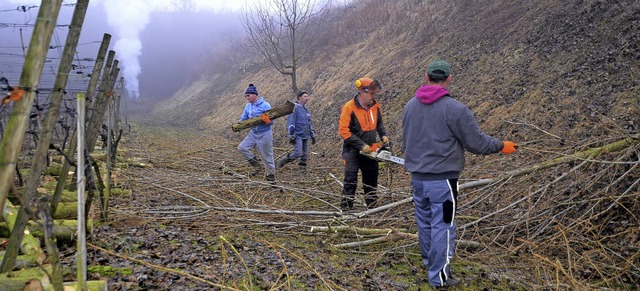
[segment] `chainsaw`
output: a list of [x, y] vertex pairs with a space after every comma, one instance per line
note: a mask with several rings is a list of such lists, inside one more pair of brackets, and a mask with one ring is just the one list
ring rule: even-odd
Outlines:
[[384, 144], [380, 146], [375, 142], [371, 147], [372, 151], [368, 153], [360, 153], [363, 155], [376, 160], [381, 161], [387, 161], [392, 162], [398, 164], [404, 165], [404, 159], [391, 154], [390, 149], [391, 148], [390, 144]]

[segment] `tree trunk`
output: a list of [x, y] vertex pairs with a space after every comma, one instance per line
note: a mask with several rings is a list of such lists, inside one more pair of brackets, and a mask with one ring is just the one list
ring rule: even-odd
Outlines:
[[[59, 241], [70, 242], [76, 240], [77, 234], [78, 220], [65, 220], [59, 219], [61, 220], [53, 220], [53, 234]], [[31, 235], [37, 238], [41, 238], [44, 237], [42, 226], [42, 221], [28, 221], [28, 227]], [[10, 234], [8, 225], [4, 222], [0, 222], [0, 236], [6, 236]], [[91, 232], [92, 224], [93, 224], [90, 220], [87, 224], [87, 232]]]
[[62, 268], [60, 264], [60, 254], [57, 245], [57, 241], [54, 232], [53, 222], [49, 207], [43, 201], [39, 201], [36, 206], [38, 210], [38, 215], [42, 222], [43, 238], [47, 251], [47, 255], [48, 261], [52, 268], [52, 270], [49, 274], [49, 278], [55, 291], [63, 290], [63, 281]]
[[[287, 100], [286, 102], [265, 112], [269, 118], [269, 119], [273, 120], [278, 118], [292, 113], [295, 105], [291, 101]], [[232, 124], [232, 131], [236, 132], [264, 123], [260, 117], [255, 117], [249, 119]]]
[[61, 202], [59, 203], [55, 213], [53, 214], [53, 218], [56, 219], [77, 219], [77, 201], [73, 201], [71, 202]]
[[[31, 233], [24, 233], [24, 235], [19, 246], [21, 252], [25, 255], [35, 257], [37, 262], [42, 263], [46, 257], [43, 251], [40, 247], [40, 241], [34, 237]], [[8, 229], [13, 229], [15, 224], [18, 208], [8, 201], [6, 201], [2, 214], [3, 219], [8, 226]], [[7, 264], [7, 270], [0, 273], [4, 273], [10, 271], [16, 267], [17, 251], [10, 250], [8, 246], [5, 253], [2, 263], [10, 259], [10, 266]], [[7, 254], [11, 254], [11, 258], [7, 258]], [[12, 231], [10, 235], [15, 234]], [[12, 255], [11, 252], [15, 252]]]
[[[16, 260], [15, 269], [17, 270], [27, 268], [35, 267], [39, 265], [38, 261], [38, 257], [33, 255], [19, 255]], [[0, 253], [0, 259], [3, 259], [5, 252], [3, 251], [1, 252]], [[7, 235], [9, 233], [8, 228], [6, 231]], [[4, 290], [5, 289], [0, 288], [0, 290]], [[4, 229], [0, 230], [0, 231], [4, 231]], [[0, 286], [1, 287], [1, 283]]]
[[[7, 291], [39, 290], [50, 291], [54, 290], [47, 273], [51, 273], [52, 269], [50, 265], [45, 265], [36, 267], [14, 271], [6, 273], [0, 274], [0, 290]], [[91, 291], [107, 291], [107, 281], [88, 281], [86, 285], [86, 290]], [[73, 288], [70, 290], [79, 290], [76, 282], [63, 283], [65, 287], [67, 286]]]

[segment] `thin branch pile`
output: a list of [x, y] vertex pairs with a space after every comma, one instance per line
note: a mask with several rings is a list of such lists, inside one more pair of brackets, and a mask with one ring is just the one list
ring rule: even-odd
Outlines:
[[[640, 148], [638, 134], [609, 141], [586, 143], [573, 153], [546, 152], [523, 146], [519, 157], [524, 161], [539, 161], [495, 176], [461, 183], [458, 229], [459, 256], [518, 274], [515, 280], [529, 286], [546, 286], [556, 281], [572, 288], [581, 288], [615, 284], [635, 284], [639, 282], [640, 250], [637, 243], [640, 239], [640, 222], [638, 218], [640, 173], [639, 166]], [[115, 212], [121, 217], [135, 217], [146, 221], [167, 220], [192, 227], [216, 225], [219, 230], [269, 229], [273, 232], [294, 232], [307, 237], [321, 236], [323, 245], [329, 247], [388, 252], [415, 246], [416, 232], [408, 175], [398, 166], [382, 165], [381, 176], [394, 175], [393, 184], [380, 183], [381, 207], [366, 211], [360, 202], [356, 212], [346, 214], [338, 210], [342, 183], [335, 177], [341, 175], [341, 167], [321, 166], [322, 161], [313, 160], [307, 170], [293, 166], [279, 171], [275, 186], [247, 174], [251, 169], [244, 162], [224, 155], [236, 146], [228, 141], [200, 141], [190, 144], [180, 143], [182, 148], [214, 143], [219, 146], [170, 156], [145, 149], [130, 154], [147, 157], [154, 168], [135, 168], [130, 182], [136, 191], [128, 204], [135, 207], [119, 207]], [[168, 153], [176, 150], [164, 145], [162, 150]], [[471, 168], [472, 175], [478, 168]]]

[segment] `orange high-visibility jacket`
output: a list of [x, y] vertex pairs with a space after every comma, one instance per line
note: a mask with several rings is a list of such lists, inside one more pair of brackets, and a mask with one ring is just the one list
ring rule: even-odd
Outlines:
[[377, 141], [376, 133], [381, 137], [387, 135], [384, 127], [379, 103], [376, 101], [367, 111], [359, 104], [357, 96], [343, 105], [339, 121], [339, 133], [343, 139], [343, 150], [353, 147], [358, 150], [362, 149], [366, 145], [370, 146]]

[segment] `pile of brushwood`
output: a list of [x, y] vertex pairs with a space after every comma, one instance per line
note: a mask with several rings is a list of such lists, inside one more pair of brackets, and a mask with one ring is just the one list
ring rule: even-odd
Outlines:
[[[400, 165], [381, 164], [378, 209], [365, 210], [359, 195], [355, 211], [347, 213], [340, 212], [342, 169], [337, 157], [323, 154], [331, 149], [312, 146], [308, 167], [304, 168], [293, 162], [278, 171], [275, 184], [266, 183], [261, 175], [249, 176], [252, 170], [236, 151], [238, 140], [223, 139], [211, 134], [180, 129], [136, 125], [126, 141], [126, 156], [146, 166], [122, 168], [113, 180], [116, 186], [131, 189], [130, 194], [112, 197], [108, 223], [96, 227], [89, 240], [90, 279], [108, 276], [112, 290], [149, 289], [325, 289], [332, 290], [377, 289], [414, 290], [428, 286], [417, 243], [409, 176]], [[631, 288], [640, 284], [640, 256], [639, 183], [640, 140], [638, 135], [621, 134], [605, 139], [557, 140], [557, 148], [538, 148], [522, 145], [516, 155], [470, 156], [460, 186], [458, 213], [457, 249], [453, 262], [453, 274], [462, 279], [464, 287], [476, 289], [572, 289]], [[73, 269], [73, 249], [72, 245], [63, 254], [63, 263]], [[276, 158], [289, 152], [288, 143], [275, 143]], [[557, 137], [546, 133], [551, 141]]]

